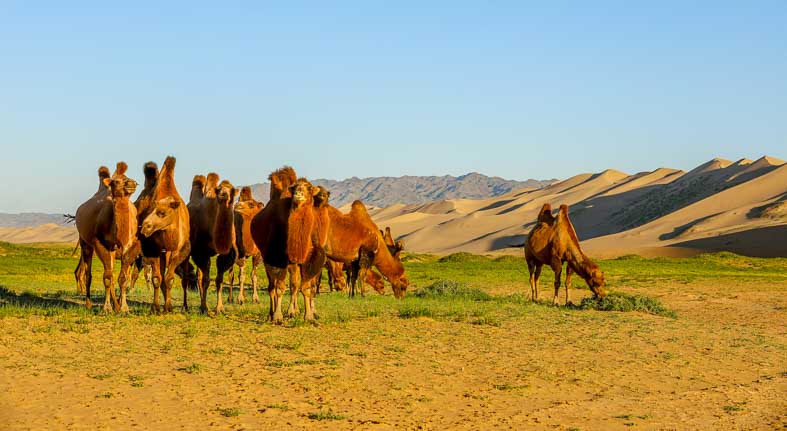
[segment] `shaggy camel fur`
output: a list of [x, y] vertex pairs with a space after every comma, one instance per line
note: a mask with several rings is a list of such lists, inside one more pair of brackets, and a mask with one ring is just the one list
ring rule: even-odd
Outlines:
[[225, 180], [219, 184], [219, 176], [215, 173], [211, 173], [206, 177], [199, 175], [195, 176], [192, 183], [192, 190], [187, 208], [189, 213], [190, 227], [191, 257], [197, 268], [197, 283], [200, 289], [200, 312], [208, 314], [207, 294], [210, 283], [210, 277], [211, 257], [217, 256], [216, 261], [217, 271], [215, 282], [217, 293], [216, 313], [221, 313], [224, 309], [222, 299], [223, 276], [226, 271], [231, 268], [237, 258], [234, 217], [234, 203], [237, 190], [229, 181]]
[[[97, 192], [77, 209], [75, 218], [81, 250], [80, 260], [75, 271], [75, 276], [80, 290], [84, 290], [86, 295], [85, 306], [91, 308], [90, 291], [92, 279], [92, 258], [95, 251], [104, 266], [103, 280], [105, 291], [104, 312], [114, 311], [128, 312], [126, 297], [131, 267], [139, 251], [139, 243], [136, 237], [137, 228], [136, 209], [129, 201], [129, 197], [136, 189], [138, 183], [126, 176], [127, 166], [125, 162], [119, 162], [113, 175], [109, 177], [109, 171], [105, 166], [99, 169], [100, 186]], [[117, 300], [113, 283], [113, 268], [116, 252], [120, 252], [121, 266], [118, 282], [121, 290], [120, 304]]]
[[[172, 312], [171, 291], [176, 270], [190, 255], [189, 222], [189, 214], [185, 204], [177, 191], [174, 178], [175, 158], [169, 155], [166, 159], [159, 173], [155, 163], [151, 162], [146, 163], [143, 170], [146, 178], [145, 187], [135, 203], [140, 221], [140, 241], [145, 262], [151, 265], [154, 293], [152, 309], [156, 313], [160, 312], [159, 289], [164, 290], [164, 312]], [[181, 283], [184, 290], [184, 309], [187, 305], [186, 300], [187, 282], [182, 278]]]
[[575, 230], [568, 217], [568, 205], [561, 205], [557, 217], [553, 217], [550, 204], [544, 204], [537, 218], [537, 223], [531, 231], [525, 244], [525, 255], [530, 275], [530, 281], [532, 300], [536, 301], [538, 297], [538, 282], [543, 265], [548, 264], [555, 273], [553, 304], [557, 304], [557, 299], [561, 282], [562, 263], [567, 262], [565, 291], [566, 295], [566, 304], [570, 304], [569, 293], [571, 275], [574, 271], [585, 280], [593, 293], [597, 297], [604, 297], [604, 275], [597, 265], [593, 262], [581, 251]]
[[282, 323], [281, 303], [285, 288], [286, 275], [290, 274], [291, 290], [295, 295], [299, 291], [303, 294], [305, 302], [305, 320], [314, 322], [313, 301], [314, 292], [313, 280], [320, 272], [325, 260], [324, 246], [327, 236], [326, 229], [327, 217], [323, 217], [314, 209], [314, 195], [320, 191], [304, 179], [296, 179], [294, 170], [288, 166], [271, 174], [271, 201], [252, 219], [250, 230], [254, 241], [262, 254], [269, 282], [270, 311], [269, 316], [274, 323]]
[[[246, 276], [246, 264], [249, 257], [252, 259], [251, 278], [253, 292], [252, 301], [259, 304], [257, 267], [263, 262], [260, 252], [252, 238], [250, 229], [251, 221], [256, 214], [260, 212], [264, 206], [261, 202], [254, 200], [249, 186], [244, 186], [241, 190], [239, 200], [235, 205], [234, 216], [238, 256], [235, 262], [239, 269], [239, 293], [237, 299], [237, 304], [243, 304], [245, 300], [244, 288]], [[230, 291], [230, 296], [229, 300], [232, 301], [233, 292], [232, 287], [234, 279], [234, 272], [230, 268], [229, 279]]]

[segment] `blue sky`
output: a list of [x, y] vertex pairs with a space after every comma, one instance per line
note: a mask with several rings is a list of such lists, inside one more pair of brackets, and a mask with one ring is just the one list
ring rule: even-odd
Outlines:
[[136, 2], [118, 7], [105, 2], [19, 2], [0, 2], [0, 143], [3, 155], [0, 211], [72, 211], [96, 190], [96, 167], [126, 160], [132, 177], [141, 180], [141, 164], [173, 154], [179, 159], [176, 174], [183, 196], [194, 174], [215, 171], [236, 184], [260, 182], [276, 167], [291, 163], [303, 177], [343, 179], [347, 177], [462, 174], [472, 171], [514, 179], [565, 177], [612, 168], [632, 173], [664, 166], [688, 169], [717, 156], [733, 159], [767, 155], [787, 157], [787, 2], [632, 2], [445, 2], [369, 1], [347, 2], [220, 2]]

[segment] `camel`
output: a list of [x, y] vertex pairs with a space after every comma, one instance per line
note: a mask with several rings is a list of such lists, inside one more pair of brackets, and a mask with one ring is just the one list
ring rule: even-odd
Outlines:
[[[207, 300], [207, 294], [210, 283], [210, 275], [211, 257], [217, 256], [216, 261], [217, 271], [215, 282], [217, 293], [216, 313], [221, 313], [224, 309], [222, 298], [223, 277], [225, 272], [232, 267], [237, 257], [235, 225], [234, 220], [234, 202], [237, 191], [229, 181], [225, 180], [219, 184], [219, 176], [215, 173], [209, 173], [207, 178], [201, 175], [195, 176], [192, 183], [192, 190], [187, 208], [189, 213], [190, 227], [191, 257], [197, 268], [197, 283], [199, 287], [201, 300], [200, 309], [202, 313], [208, 313]], [[184, 308], [186, 303], [184, 291]]]
[[[330, 291], [344, 291], [347, 286], [347, 277], [344, 270], [345, 266], [343, 263], [327, 259], [325, 268], [326, 268], [328, 275], [328, 283]], [[384, 293], [384, 281], [382, 276], [375, 270], [370, 268], [368, 271], [364, 281], [366, 285], [372, 287], [377, 293], [382, 294]], [[317, 293], [320, 294], [320, 289], [321, 277], [317, 281]]]
[[381, 231], [385, 243], [388, 248], [390, 253], [396, 260], [400, 260], [401, 256], [401, 253], [404, 249], [404, 241], [394, 241], [391, 231], [390, 227], [386, 227], [384, 232]]
[[[143, 169], [146, 178], [145, 187], [135, 202], [140, 222], [140, 241], [145, 262], [151, 265], [154, 292], [152, 310], [157, 313], [161, 310], [159, 302], [159, 289], [164, 291], [164, 312], [172, 312], [171, 291], [176, 270], [189, 256], [191, 247], [190, 240], [190, 222], [188, 209], [177, 191], [174, 178], [175, 158], [169, 155], [165, 160], [160, 173], [155, 163], [151, 162], [146, 163]], [[187, 283], [183, 278], [181, 282], [184, 292], [184, 309], [187, 309]]]
[[281, 305], [284, 292], [286, 276], [290, 275], [291, 290], [295, 296], [299, 290], [303, 294], [306, 305], [304, 319], [308, 321], [314, 321], [313, 301], [314, 291], [311, 284], [321, 270], [325, 260], [324, 245], [327, 239], [327, 224], [330, 220], [314, 210], [314, 197], [320, 190], [304, 179], [298, 179], [292, 167], [284, 167], [268, 176], [271, 183], [271, 193], [269, 203], [251, 220], [250, 231], [253, 239], [261, 253], [269, 282], [268, 290], [270, 299], [269, 319], [279, 325], [283, 320]]
[[557, 217], [553, 217], [550, 204], [544, 204], [537, 218], [537, 223], [531, 231], [525, 244], [525, 255], [530, 275], [531, 296], [533, 301], [538, 301], [538, 282], [543, 265], [549, 265], [555, 273], [553, 304], [557, 305], [557, 299], [561, 282], [562, 263], [567, 262], [565, 287], [566, 297], [566, 304], [570, 304], [569, 291], [572, 273], [575, 272], [585, 280], [596, 298], [606, 296], [603, 287], [605, 283], [603, 273], [596, 264], [589, 259], [581, 250], [576, 232], [568, 217], [568, 205], [561, 205]]
[[[385, 243], [384, 235], [373, 222], [362, 202], [354, 201], [348, 214], [343, 214], [337, 209], [328, 203], [330, 192], [322, 188], [315, 198], [315, 206], [329, 218], [328, 238], [326, 243], [325, 250], [327, 257], [334, 261], [343, 263], [350, 271], [350, 295], [355, 295], [357, 280], [364, 280], [361, 284], [361, 294], [364, 294], [364, 283], [367, 279], [368, 269], [374, 265], [380, 272], [392, 285], [395, 297], [399, 299], [403, 297], [410, 283], [404, 273], [404, 268], [400, 261], [394, 258]], [[371, 284], [379, 287], [379, 282], [372, 276]]]
[[[114, 174], [110, 177], [108, 168], [101, 166], [98, 172], [100, 183], [98, 191], [77, 209], [75, 217], [81, 251], [80, 260], [75, 271], [75, 275], [80, 291], [84, 290], [86, 295], [85, 306], [91, 309], [90, 290], [92, 279], [92, 258], [95, 251], [104, 266], [103, 280], [105, 291], [105, 302], [103, 308], [105, 312], [113, 311], [128, 312], [126, 297], [131, 266], [139, 252], [140, 245], [136, 237], [137, 227], [137, 213], [135, 208], [129, 201], [129, 197], [136, 191], [137, 183], [125, 175], [128, 167], [125, 162], [118, 162]], [[113, 269], [116, 252], [120, 252], [121, 266], [118, 282], [121, 292], [119, 304], [113, 284]]]
[[[250, 229], [251, 221], [255, 215], [261, 211], [264, 206], [261, 202], [254, 200], [249, 186], [244, 186], [241, 190], [238, 202], [235, 204], [234, 217], [236, 236], [236, 244], [238, 255], [235, 263], [239, 269], [239, 293], [237, 299], [237, 304], [243, 304], [245, 301], [244, 288], [246, 275], [245, 266], [249, 257], [252, 259], [251, 278], [253, 292], [252, 301], [259, 304], [257, 268], [262, 261], [260, 252], [252, 238]], [[229, 279], [230, 291], [230, 296], [229, 300], [232, 301], [232, 288], [234, 277], [234, 272], [230, 268]]]

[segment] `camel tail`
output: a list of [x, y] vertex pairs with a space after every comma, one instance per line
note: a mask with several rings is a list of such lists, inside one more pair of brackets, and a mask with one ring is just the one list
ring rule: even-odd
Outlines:
[[72, 257], [76, 254], [76, 252], [80, 245], [80, 241], [78, 239], [74, 249], [73, 250], [71, 254], [71, 258]]
[[70, 214], [63, 214], [65, 224], [71, 224], [75, 223], [75, 216]]

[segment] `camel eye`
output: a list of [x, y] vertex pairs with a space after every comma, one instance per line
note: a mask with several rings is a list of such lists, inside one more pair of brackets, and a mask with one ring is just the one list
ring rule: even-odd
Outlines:
[[165, 216], [165, 212], [163, 211], [157, 211], [157, 216], [163, 218]]

